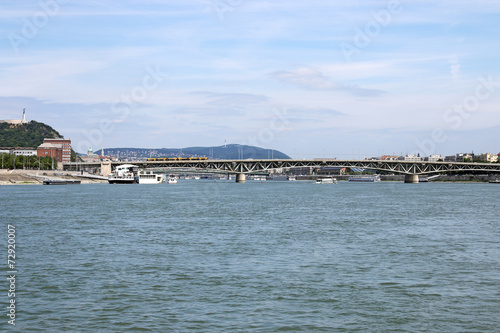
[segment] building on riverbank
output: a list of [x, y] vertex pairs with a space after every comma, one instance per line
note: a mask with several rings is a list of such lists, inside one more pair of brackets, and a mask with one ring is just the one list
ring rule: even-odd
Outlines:
[[56, 139], [45, 138], [43, 143], [37, 148], [37, 156], [42, 157], [49, 156], [56, 159], [59, 162], [71, 162], [71, 140], [62, 138], [54, 138]]
[[485, 162], [494, 163], [498, 162], [499, 158], [499, 156], [494, 154], [488, 153], [484, 153], [479, 155], [474, 156], [474, 160], [477, 161]]
[[29, 147], [0, 147], [0, 153], [4, 153], [11, 154], [18, 156], [37, 156], [37, 149]]

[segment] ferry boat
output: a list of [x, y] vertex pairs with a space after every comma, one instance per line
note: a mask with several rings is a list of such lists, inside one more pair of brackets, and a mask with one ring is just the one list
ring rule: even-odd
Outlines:
[[500, 179], [497, 179], [489, 181], [489, 183], [496, 184], [500, 184]]
[[362, 176], [352, 176], [348, 178], [348, 181], [353, 182], [380, 182], [380, 175], [364, 175]]
[[177, 182], [177, 177], [174, 175], [170, 175], [168, 179], [168, 184], [176, 184]]
[[320, 178], [316, 179], [316, 184], [335, 184], [337, 183], [337, 179], [332, 177], [329, 177], [325, 178]]
[[108, 182], [111, 184], [133, 184], [138, 182], [138, 166], [129, 164], [124, 164], [116, 167], [114, 171], [109, 175]]
[[165, 183], [165, 179], [164, 175], [156, 174], [155, 174], [151, 171], [149, 172], [143, 171], [138, 173], [138, 180], [139, 184], [158, 184]]

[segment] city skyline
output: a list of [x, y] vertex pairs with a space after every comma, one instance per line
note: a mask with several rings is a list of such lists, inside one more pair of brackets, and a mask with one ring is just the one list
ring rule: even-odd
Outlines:
[[0, 49], [3, 55], [1, 63], [0, 119], [17, 119], [25, 107], [28, 119], [47, 123], [72, 140], [74, 149], [83, 154], [90, 146], [95, 150], [105, 147], [176, 148], [195, 146], [219, 146], [225, 143], [244, 144], [279, 150], [295, 158], [331, 156], [346, 157], [394, 154], [453, 154], [459, 152], [498, 153], [500, 133], [500, 71], [496, 63], [500, 50], [495, 40], [499, 27], [500, 4], [493, 1], [422, 1], [418, 3], [402, 1], [307, 2], [291, 1], [170, 1], [166, 4], [155, 1], [90, 4], [67, 1], [43, 0], [39, 2], [0, 4], [2, 20]]

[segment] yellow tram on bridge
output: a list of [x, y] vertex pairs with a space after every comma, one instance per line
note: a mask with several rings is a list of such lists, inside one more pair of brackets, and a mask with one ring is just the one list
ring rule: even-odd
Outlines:
[[167, 158], [166, 157], [162, 158], [148, 158], [147, 161], [191, 161], [208, 160], [208, 157], [171, 157]]

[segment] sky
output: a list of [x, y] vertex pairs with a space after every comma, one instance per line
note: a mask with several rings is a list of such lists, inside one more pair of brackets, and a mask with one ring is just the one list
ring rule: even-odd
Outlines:
[[84, 154], [90, 146], [95, 150], [105, 147], [166, 148], [244, 144], [279, 150], [295, 158], [335, 157], [341, 159], [395, 154], [448, 155], [463, 152], [500, 153], [500, 19], [500, 1], [488, 0], [377, 1], [295, 0], [149, 0], [97, 1], [39, 0], [39, 1], [0, 1], [0, 119], [20, 119], [25, 107], [27, 119], [47, 123], [71, 140], [74, 150]]

